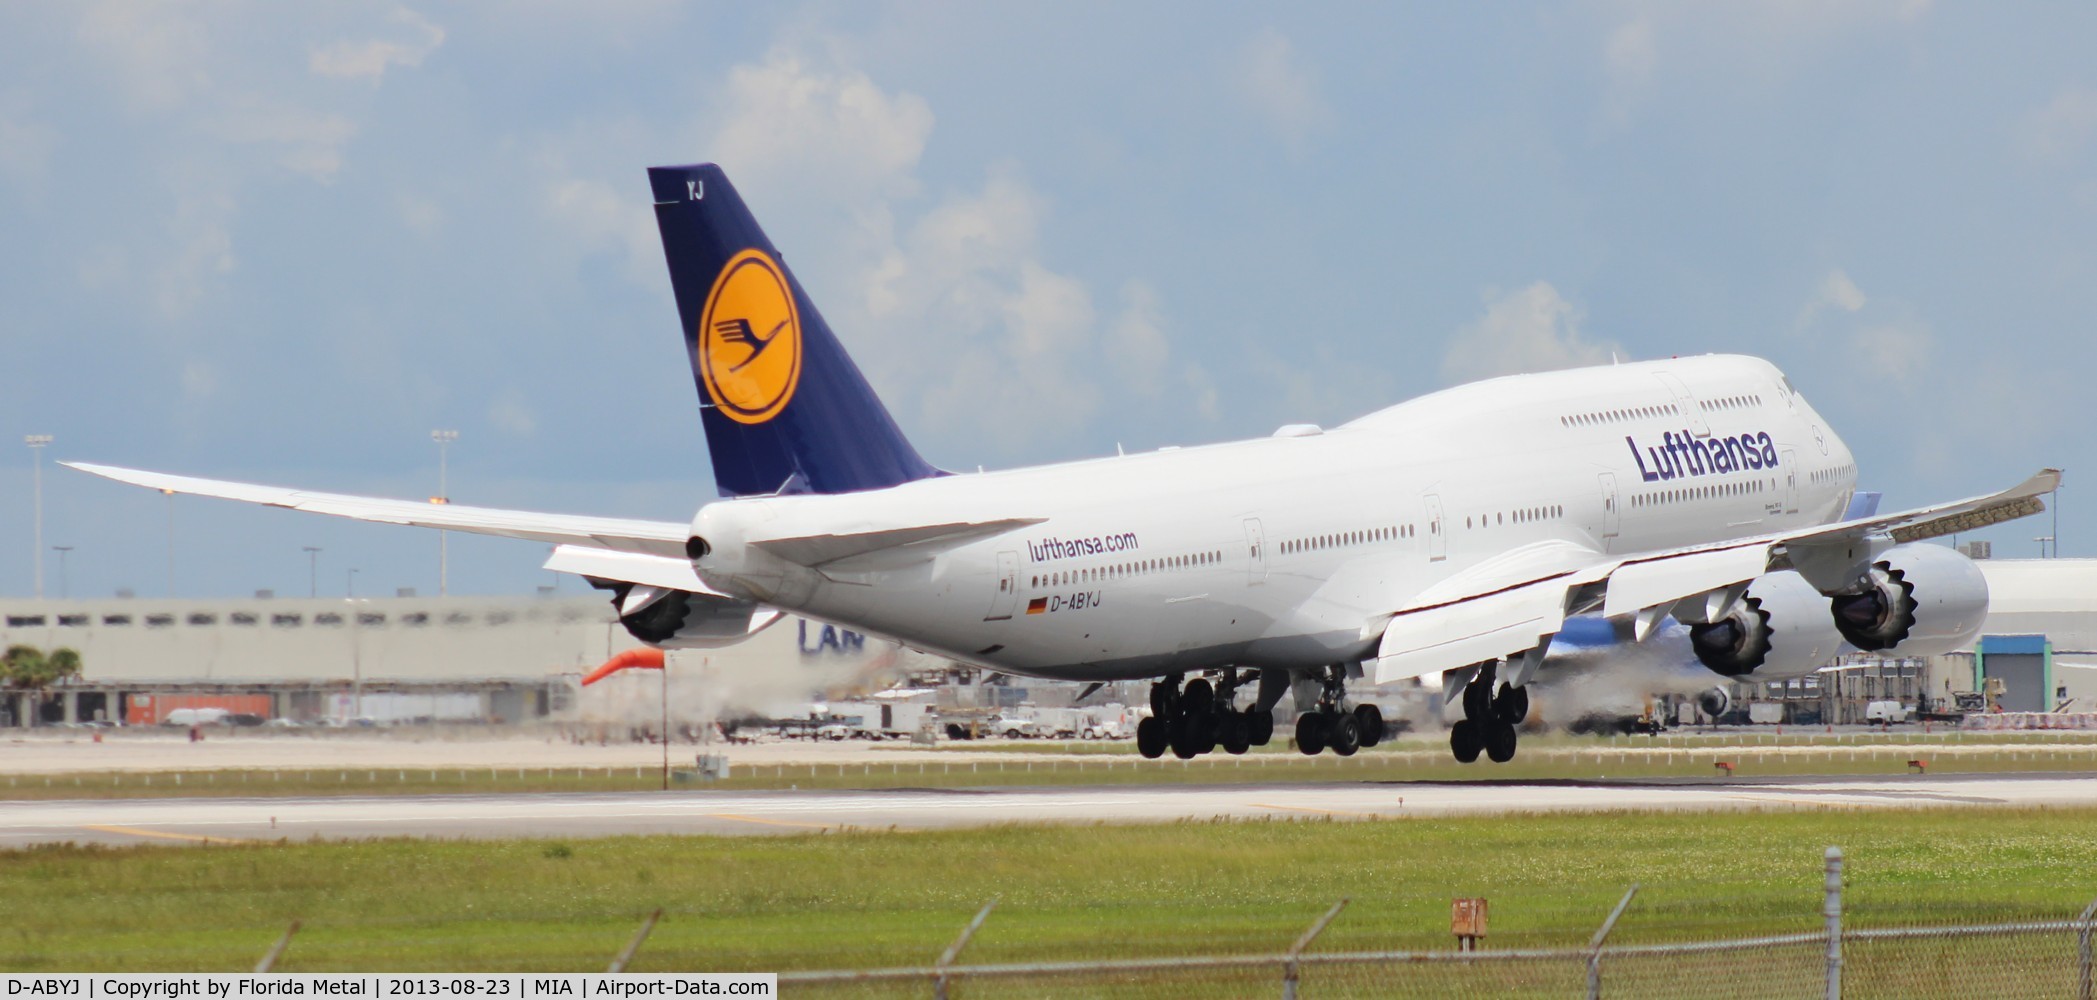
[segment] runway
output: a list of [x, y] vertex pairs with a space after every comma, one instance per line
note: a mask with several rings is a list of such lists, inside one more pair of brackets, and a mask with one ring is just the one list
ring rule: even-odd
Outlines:
[[1847, 809], [2097, 805], [2097, 776], [2061, 774], [1760, 779], [1731, 781], [1485, 782], [707, 792], [288, 798], [194, 798], [22, 801], [0, 803], [0, 848], [59, 842], [197, 844], [407, 837], [484, 839], [659, 834], [774, 835], [862, 829], [932, 829], [1012, 823], [1135, 823], [1214, 818], [1385, 821], [1414, 816], [1613, 810]]

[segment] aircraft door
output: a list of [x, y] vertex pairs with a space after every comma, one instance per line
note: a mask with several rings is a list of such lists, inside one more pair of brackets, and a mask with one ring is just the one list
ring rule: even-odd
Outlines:
[[1441, 499], [1437, 494], [1425, 494], [1423, 498], [1426, 519], [1428, 556], [1429, 561], [1443, 561], [1446, 557], [1446, 536]]
[[1656, 377], [1668, 388], [1687, 426], [1696, 438], [1709, 437], [1711, 433], [1708, 423], [1702, 415], [1702, 409], [1694, 395], [1680, 379], [1669, 373], [1656, 373]]
[[1262, 523], [1258, 518], [1248, 518], [1243, 520], [1249, 559], [1248, 584], [1256, 585], [1264, 582], [1267, 572], [1267, 562]]
[[1795, 451], [1787, 449], [1781, 452], [1782, 475], [1784, 487], [1784, 513], [1795, 514], [1799, 512], [1799, 492]]
[[1621, 521], [1620, 500], [1618, 493], [1615, 476], [1611, 473], [1602, 473], [1598, 476], [1602, 502], [1602, 537], [1605, 541], [1605, 550], [1607, 546], [1606, 541], [1619, 537]]
[[1017, 595], [1018, 559], [1016, 551], [1005, 551], [997, 553], [997, 571], [996, 588], [986, 621], [1004, 620], [1011, 618]]

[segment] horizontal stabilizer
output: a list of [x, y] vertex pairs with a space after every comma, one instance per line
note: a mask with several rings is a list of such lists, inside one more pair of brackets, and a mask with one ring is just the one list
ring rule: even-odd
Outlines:
[[815, 568], [859, 556], [908, 547], [928, 552], [952, 547], [1043, 522], [1042, 518], [1011, 518], [980, 522], [958, 522], [847, 533], [835, 533], [759, 540], [751, 544], [790, 563]]
[[213, 480], [86, 463], [65, 462], [68, 467], [99, 476], [168, 493], [206, 496], [344, 517], [362, 521], [409, 525], [564, 544], [568, 543], [682, 558], [689, 531], [685, 522], [660, 522], [532, 512], [317, 492], [238, 482]]

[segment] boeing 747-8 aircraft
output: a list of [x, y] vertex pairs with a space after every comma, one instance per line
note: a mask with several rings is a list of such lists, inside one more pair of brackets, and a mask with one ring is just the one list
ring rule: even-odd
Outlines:
[[1849, 449], [1775, 366], [1753, 357], [1711, 356], [1505, 377], [1436, 392], [1331, 429], [1291, 424], [1267, 438], [991, 473], [951, 474], [933, 467], [908, 442], [718, 166], [652, 168], [648, 174], [720, 495], [687, 523], [602, 519], [323, 494], [82, 464], [75, 468], [143, 486], [379, 521], [554, 542], [548, 568], [580, 575], [611, 592], [621, 621], [640, 641], [671, 649], [734, 643], [792, 611], [998, 671], [1063, 680], [1157, 679], [1138, 743], [1147, 756], [1244, 750], [1271, 737], [1273, 709], [1294, 687], [1310, 707], [1295, 723], [1300, 748], [1348, 754], [1383, 731], [1375, 708], [1349, 700], [1350, 679], [1387, 683], [1442, 672], [1446, 697], [1464, 708], [1450, 741], [1458, 759], [1510, 760], [1544, 653], [1571, 616], [1602, 616], [1643, 642], [1670, 616], [1687, 625], [1696, 659], [1724, 678], [1792, 677], [1823, 665], [1840, 645], [1929, 656], [1970, 642], [1988, 608], [1982, 574], [1951, 549], [1918, 541], [2038, 513], [2059, 475], [2050, 469], [2003, 493], [1886, 515], [1844, 519], [1858, 477]]

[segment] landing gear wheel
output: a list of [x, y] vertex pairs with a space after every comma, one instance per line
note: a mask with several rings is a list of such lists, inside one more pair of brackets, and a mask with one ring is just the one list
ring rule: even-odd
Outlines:
[[1247, 711], [1248, 741], [1251, 746], [1266, 746], [1271, 740], [1274, 728], [1274, 719], [1271, 711], [1262, 712], [1255, 708]]
[[1353, 713], [1359, 733], [1359, 745], [1364, 748], [1375, 747], [1384, 736], [1384, 724], [1381, 709], [1374, 705], [1364, 704], [1356, 707]]
[[1221, 740], [1223, 716], [1215, 713], [1204, 713], [1191, 717], [1196, 738], [1195, 744], [1199, 755], [1214, 752]]
[[1190, 716], [1180, 716], [1169, 725], [1169, 737], [1170, 748], [1175, 756], [1183, 760], [1191, 759], [1202, 753], [1199, 741], [1200, 736], [1198, 719]]
[[1316, 756], [1326, 747], [1328, 725], [1326, 715], [1318, 712], [1308, 712], [1299, 716], [1296, 723], [1296, 742], [1300, 751], [1307, 756]]
[[1465, 716], [1470, 719], [1484, 719], [1489, 717], [1492, 706], [1492, 682], [1488, 677], [1480, 676], [1474, 678], [1465, 688], [1462, 694], [1462, 703]]
[[1494, 701], [1494, 711], [1497, 718], [1511, 726], [1518, 725], [1527, 719], [1529, 711], [1529, 698], [1525, 687], [1510, 687], [1503, 689]]
[[1164, 722], [1156, 716], [1140, 719], [1136, 729], [1136, 743], [1140, 754], [1147, 759], [1159, 759], [1167, 749], [1168, 736]]
[[1505, 721], [1485, 724], [1485, 750], [1488, 757], [1495, 763], [1505, 763], [1511, 760], [1515, 755], [1517, 744], [1517, 735], [1514, 725]]
[[1150, 693], [1150, 703], [1154, 717], [1163, 718], [1171, 718], [1175, 713], [1175, 703], [1178, 693], [1175, 687], [1167, 681], [1161, 681], [1153, 684]]
[[1248, 717], [1242, 713], [1228, 712], [1219, 716], [1221, 733], [1220, 742], [1224, 750], [1233, 755], [1241, 755], [1247, 752], [1251, 746], [1248, 732], [1250, 725]]
[[1475, 762], [1483, 749], [1483, 739], [1478, 722], [1466, 718], [1457, 722], [1452, 726], [1450, 740], [1452, 752], [1458, 762], [1466, 764]]
[[1195, 716], [1206, 715], [1215, 702], [1214, 689], [1207, 679], [1197, 678], [1187, 684], [1180, 695], [1180, 707], [1182, 711]]
[[1352, 756], [1360, 747], [1360, 732], [1355, 714], [1348, 712], [1337, 712], [1329, 716], [1330, 735], [1329, 740], [1333, 751], [1343, 757]]

